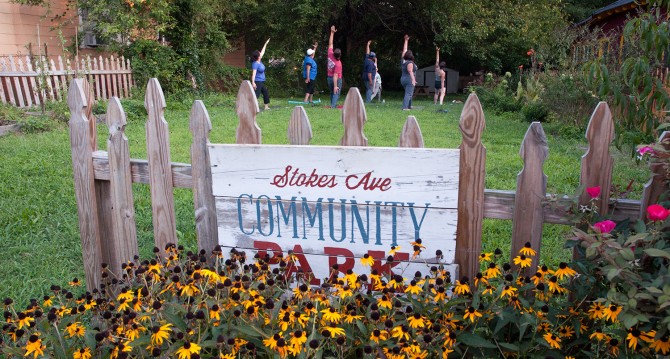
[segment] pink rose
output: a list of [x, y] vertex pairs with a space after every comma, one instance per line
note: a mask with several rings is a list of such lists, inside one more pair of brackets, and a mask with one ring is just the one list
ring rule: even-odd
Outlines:
[[597, 232], [602, 233], [608, 233], [612, 231], [616, 226], [616, 223], [610, 220], [606, 220], [604, 221], [598, 222], [593, 225]]
[[648, 146], [643, 146], [645, 147], [640, 147], [638, 150], [638, 154], [641, 156], [643, 156], [648, 153], [651, 155], [655, 154], [654, 153], [654, 151], [652, 147]]
[[586, 188], [586, 191], [591, 198], [594, 199], [599, 197], [600, 195], [601, 190], [600, 186], [598, 186], [594, 187]]
[[649, 220], [654, 221], [663, 221], [670, 215], [670, 211], [662, 206], [658, 204], [654, 204], [647, 207], [647, 216]]

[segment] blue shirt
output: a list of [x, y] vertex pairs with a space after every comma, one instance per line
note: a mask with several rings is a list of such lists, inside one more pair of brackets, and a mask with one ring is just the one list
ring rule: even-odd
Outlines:
[[307, 79], [306, 73], [306, 69], [309, 64], [310, 67], [310, 71], [309, 76], [310, 80], [315, 80], [317, 75], [317, 65], [313, 58], [310, 56], [305, 56], [303, 63], [302, 70], [302, 74], [303, 78]]
[[261, 63], [263, 62], [257, 61], [256, 61], [252, 63], [252, 70], [256, 70], [256, 75], [254, 79], [255, 82], [265, 82], [266, 78], [265, 77], [265, 65]]
[[363, 81], [371, 81], [368, 77], [368, 72], [369, 74], [370, 72], [372, 81], [374, 82], [376, 74], [376, 69], [374, 61], [366, 56], [366, 58], [364, 62], [363, 71], [362, 77]]

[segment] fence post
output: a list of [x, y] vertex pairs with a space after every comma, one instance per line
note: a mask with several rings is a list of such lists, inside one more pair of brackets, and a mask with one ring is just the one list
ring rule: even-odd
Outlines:
[[[656, 203], [660, 197], [668, 188], [668, 187], [665, 181], [667, 174], [663, 164], [657, 162], [651, 164], [650, 167], [652, 173], [651, 177], [647, 183], [645, 183], [642, 196], [640, 210], [640, 218], [646, 218], [646, 208], [650, 205]], [[664, 131], [659, 138], [658, 143], [667, 149], [670, 149], [670, 131]]]
[[399, 141], [399, 147], [417, 148], [424, 148], [424, 142], [421, 130], [417, 120], [414, 116], [408, 116], [401, 133]]
[[241, 83], [237, 96], [236, 109], [238, 115], [239, 121], [236, 131], [236, 144], [262, 144], [262, 133], [256, 122], [256, 116], [258, 112], [260, 112], [257, 98], [251, 84], [247, 79]]
[[[600, 102], [594, 111], [588, 124], [585, 136], [588, 142], [588, 148], [586, 152], [582, 157], [581, 164], [580, 185], [585, 187], [594, 187], [599, 186], [601, 189], [600, 199], [596, 201], [601, 214], [607, 214], [609, 209], [609, 204], [613, 163], [613, 158], [610, 153], [609, 147], [614, 138], [614, 126], [610, 109], [606, 102]], [[585, 190], [580, 196], [579, 203], [585, 205], [589, 203], [591, 199]]]
[[523, 168], [517, 177], [517, 183], [512, 232], [511, 258], [516, 257], [527, 241], [538, 254], [526, 272], [535, 274], [540, 251], [543, 223], [543, 203], [546, 197], [546, 189], [547, 177], [543, 172], [543, 164], [548, 155], [547, 140], [540, 122], [533, 122], [527, 131], [521, 144], [520, 155], [524, 164]]
[[96, 196], [94, 181], [94, 172], [92, 158], [91, 142], [88, 121], [85, 116], [86, 98], [83, 89], [82, 79], [73, 79], [67, 100], [71, 115], [69, 123], [71, 152], [72, 157], [75, 192], [78, 211], [79, 227], [82, 246], [84, 268], [86, 279], [87, 289], [92, 290], [99, 287], [101, 277], [100, 273], [102, 260], [102, 252], [100, 238]]
[[211, 166], [208, 148], [209, 141], [208, 136], [212, 128], [210, 118], [202, 100], [194, 101], [190, 116], [190, 129], [193, 135], [193, 141], [191, 147], [191, 163], [192, 185], [194, 200], [196, 227], [198, 242], [198, 248], [211, 252], [218, 243], [218, 231], [215, 202], [212, 190], [212, 179]]
[[357, 87], [351, 87], [346, 97], [342, 111], [342, 122], [344, 126], [344, 133], [340, 143], [341, 146], [368, 146], [368, 140], [363, 132], [363, 128], [367, 118], [365, 106], [359, 91]]
[[154, 234], [155, 244], [163, 254], [168, 243], [177, 244], [175, 211], [173, 189], [173, 180], [171, 168], [168, 124], [164, 118], [164, 110], [166, 105], [163, 93], [157, 78], [153, 78], [148, 81], [145, 99], [145, 105], [148, 115], [148, 119], [146, 123], [147, 155], [149, 164]]
[[112, 207], [112, 220], [111, 241], [105, 244], [108, 248], [109, 257], [107, 260], [116, 275], [121, 275], [121, 263], [131, 260], [138, 254], [138, 248], [136, 231], [135, 212], [133, 199], [129, 147], [127, 138], [124, 132], [126, 124], [126, 116], [118, 98], [112, 97], [109, 102], [106, 115], [106, 119], [109, 130], [109, 136], [107, 144], [109, 159], [110, 181], [110, 188]]
[[296, 106], [292, 113], [287, 132], [287, 136], [291, 145], [308, 145], [312, 137], [312, 132], [311, 125], [303, 106]]
[[459, 122], [459, 126], [462, 136], [462, 142], [459, 147], [460, 151], [459, 166], [458, 212], [455, 261], [459, 266], [460, 275], [472, 279], [479, 270], [479, 255], [481, 251], [482, 228], [484, 213], [484, 201], [486, 149], [481, 142], [481, 136], [485, 126], [484, 114], [479, 100], [476, 94], [470, 94], [463, 108]]

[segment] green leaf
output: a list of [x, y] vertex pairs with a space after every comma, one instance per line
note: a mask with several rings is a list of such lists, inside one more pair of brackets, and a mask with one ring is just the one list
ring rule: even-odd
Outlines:
[[517, 345], [509, 343], [502, 343], [502, 342], [497, 344], [504, 349], [508, 351], [515, 352], [519, 352], [520, 349], [519, 348]]
[[644, 250], [644, 252], [648, 255], [652, 257], [661, 257], [665, 258], [670, 259], [670, 253], [667, 251], [659, 249], [653, 248], [649, 248]]
[[458, 340], [468, 346], [481, 348], [485, 348], [496, 349], [497, 347], [496, 345], [489, 341], [476, 334], [468, 333], [463, 333], [458, 336]]
[[611, 281], [621, 273], [621, 269], [619, 268], [612, 268], [608, 271], [607, 275], [607, 279], [610, 281]]

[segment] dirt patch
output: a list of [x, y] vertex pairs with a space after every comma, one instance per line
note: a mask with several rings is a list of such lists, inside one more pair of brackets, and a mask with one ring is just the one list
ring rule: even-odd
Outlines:
[[0, 126], [3, 126], [16, 124], [17, 123], [13, 121], [3, 120], [5, 119], [0, 119]]

